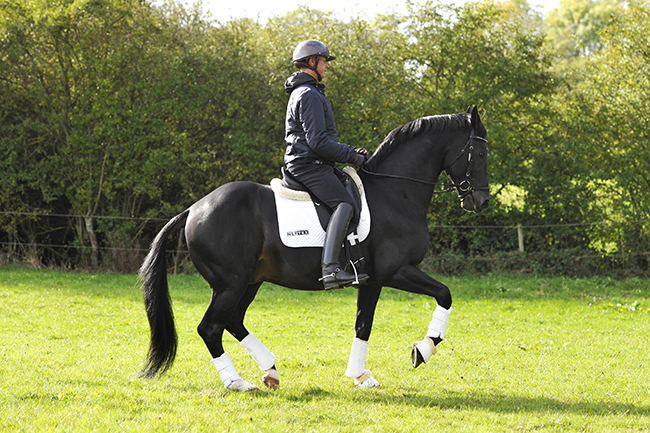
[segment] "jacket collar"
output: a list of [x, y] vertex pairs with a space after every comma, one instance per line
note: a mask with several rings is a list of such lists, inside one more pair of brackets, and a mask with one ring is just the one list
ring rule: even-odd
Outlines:
[[286, 93], [290, 94], [294, 90], [300, 86], [306, 84], [312, 85], [317, 88], [320, 92], [324, 94], [325, 85], [318, 82], [315, 78], [308, 74], [301, 71], [299, 71], [292, 74], [286, 81], [284, 87]]

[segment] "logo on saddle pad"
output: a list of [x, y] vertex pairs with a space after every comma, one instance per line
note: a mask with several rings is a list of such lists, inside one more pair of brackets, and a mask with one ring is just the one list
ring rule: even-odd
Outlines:
[[[321, 225], [315, 206], [308, 192], [292, 190], [284, 187], [280, 179], [272, 179], [270, 185], [275, 197], [280, 237], [285, 246], [294, 248], [305, 247], [323, 247], [325, 238], [325, 231]], [[370, 230], [371, 218], [361, 180], [352, 167], [346, 167], [342, 170], [352, 177], [360, 192], [362, 203], [362, 208], [359, 222], [356, 232], [348, 236], [351, 246], [366, 239]]]

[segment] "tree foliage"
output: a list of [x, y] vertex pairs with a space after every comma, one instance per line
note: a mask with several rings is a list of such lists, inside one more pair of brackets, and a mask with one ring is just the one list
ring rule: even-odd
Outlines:
[[[436, 2], [412, 4], [406, 15], [377, 15], [371, 20], [353, 18], [343, 21], [330, 14], [302, 7], [262, 24], [247, 18], [218, 23], [203, 15], [199, 6], [132, 0], [0, 0], [0, 209], [0, 237], [4, 252], [50, 263], [132, 270], [157, 227], [146, 219], [168, 218], [220, 185], [237, 179], [266, 183], [279, 173], [284, 150], [285, 79], [295, 70], [289, 61], [295, 44], [308, 37], [325, 40], [337, 57], [326, 80], [328, 96], [334, 109], [341, 141], [373, 150], [391, 130], [419, 116], [463, 111], [469, 105], [478, 104], [489, 130], [492, 207], [480, 217], [462, 213], [454, 196], [437, 197], [430, 207], [430, 224], [506, 226], [520, 224], [541, 226], [525, 235], [528, 251], [570, 248], [602, 252], [632, 252], [650, 248], [648, 153], [649, 4], [645, 1], [622, 3], [616, 0], [565, 0], [544, 18], [524, 0], [471, 2], [460, 6]], [[494, 253], [516, 249], [516, 237], [479, 229], [440, 232], [432, 229], [432, 252]], [[40, 244], [70, 245], [65, 251], [34, 246]], [[623, 221], [639, 222], [622, 230]]]
[[626, 221], [631, 223], [622, 228], [612, 227], [608, 232], [600, 234], [604, 242], [609, 242], [611, 249], [627, 253], [641, 250], [648, 252], [650, 227], [649, 174], [650, 148], [648, 111], [650, 107], [650, 20], [650, 8], [647, 2], [630, 2], [629, 6], [613, 15], [611, 24], [602, 34], [603, 47], [598, 54], [588, 60], [586, 72], [576, 83], [576, 91], [571, 94], [568, 102], [580, 116], [580, 123], [569, 126], [568, 131], [583, 130], [584, 146], [590, 162], [590, 174], [594, 183], [600, 185], [599, 192], [607, 204], [608, 219], [614, 224]]

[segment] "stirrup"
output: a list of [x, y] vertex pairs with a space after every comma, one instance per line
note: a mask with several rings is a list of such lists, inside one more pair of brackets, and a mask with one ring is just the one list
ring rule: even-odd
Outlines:
[[359, 263], [358, 262], [353, 262], [351, 259], [349, 262], [354, 272], [355, 277], [355, 281], [350, 285], [358, 285], [362, 283], [363, 283], [369, 279], [369, 275], [365, 274], [366, 273], [359, 274], [355, 265], [355, 263]]

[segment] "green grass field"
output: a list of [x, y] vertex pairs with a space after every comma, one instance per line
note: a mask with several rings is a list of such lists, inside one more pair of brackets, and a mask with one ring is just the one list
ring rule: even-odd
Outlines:
[[[169, 276], [180, 346], [174, 367], [160, 379], [144, 380], [137, 377], [148, 346], [148, 327], [136, 276], [78, 273], [0, 267], [0, 430], [35, 432], [189, 431], [228, 432], [480, 432], [583, 432], [650, 431], [650, 284], [649, 280], [575, 279], [493, 275], [439, 279], [451, 287], [455, 302], [445, 341], [430, 362], [414, 370], [409, 362], [411, 344], [423, 337], [436, 301], [386, 288], [379, 303], [366, 365], [383, 386], [377, 389], [357, 389], [344, 373], [352, 339], [356, 297], [355, 289], [315, 293], [294, 291], [270, 285], [264, 286], [247, 314], [246, 326], [275, 354], [282, 381], [280, 390], [242, 394], [225, 391], [196, 329], [211, 296], [206, 284], [197, 276]], [[262, 372], [233, 338], [227, 334], [224, 344], [244, 380], [258, 384]]]

